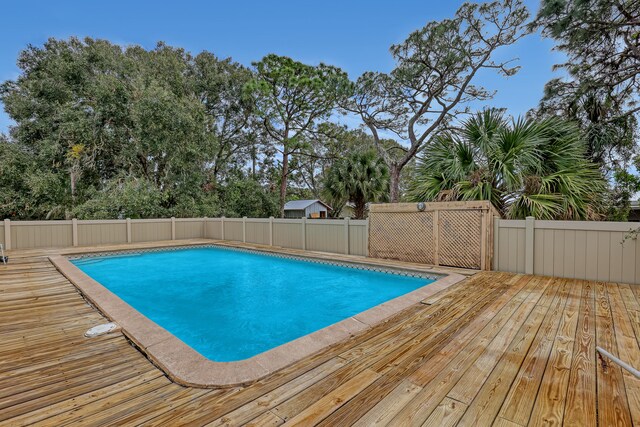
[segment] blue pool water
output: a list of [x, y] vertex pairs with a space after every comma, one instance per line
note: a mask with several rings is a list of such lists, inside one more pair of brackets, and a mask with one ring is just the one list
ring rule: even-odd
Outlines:
[[356, 269], [227, 249], [206, 247], [108, 257], [83, 258], [72, 261], [75, 265], [154, 322], [163, 327], [204, 356], [215, 361], [235, 361], [245, 359], [325, 327], [428, 284], [433, 280]]

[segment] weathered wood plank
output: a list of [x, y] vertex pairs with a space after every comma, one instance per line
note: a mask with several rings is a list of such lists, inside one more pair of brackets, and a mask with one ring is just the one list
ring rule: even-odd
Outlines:
[[231, 425], [241, 425], [257, 417], [262, 413], [269, 410], [299, 393], [318, 381], [345, 365], [346, 362], [340, 358], [333, 358], [328, 361], [268, 393], [215, 420], [208, 424], [211, 426], [228, 424]]
[[[567, 394], [567, 389], [572, 362], [575, 339], [582, 293], [582, 282], [573, 282], [568, 296], [568, 300], [556, 335], [553, 342], [553, 346], [540, 385], [531, 414], [526, 417], [510, 417], [501, 410], [500, 415], [517, 422], [524, 422], [530, 419], [529, 425], [537, 426], [542, 425], [562, 425], [564, 417], [565, 398]], [[524, 413], [523, 407], [519, 412]]]
[[[89, 327], [105, 320], [43, 256], [60, 252], [35, 250], [12, 253], [13, 263], [0, 269], [0, 425], [116, 424], [121, 425], [281, 425], [285, 423], [307, 425], [492, 425], [511, 427], [544, 423], [574, 425], [607, 425], [639, 423], [640, 416], [640, 388], [637, 380], [608, 363], [596, 363], [595, 344], [601, 345], [633, 365], [640, 365], [640, 286], [580, 282], [577, 286], [566, 280], [488, 272], [479, 273], [349, 341], [297, 363], [250, 386], [224, 390], [194, 389], [173, 384], [119, 333], [89, 340], [81, 335]], [[132, 247], [113, 244], [110, 250]], [[166, 242], [138, 247], [167, 246]], [[287, 251], [308, 257], [306, 251]], [[67, 252], [78, 253], [87, 249], [75, 248]], [[380, 261], [379, 265], [393, 265], [393, 261]]]
[[316, 424], [367, 387], [381, 375], [373, 370], [366, 369], [344, 384], [326, 395], [286, 422], [284, 426], [292, 426], [297, 425], [306, 426]]
[[[548, 309], [543, 305], [537, 306], [544, 310], [544, 317], [541, 323], [534, 326], [526, 322], [513, 340], [503, 358], [500, 359], [461, 419], [459, 425], [464, 426], [489, 425], [493, 423], [512, 384], [525, 361], [531, 367], [531, 371], [536, 372], [535, 357], [545, 357], [546, 341], [557, 331], [558, 325], [566, 300], [567, 289], [564, 282], [562, 287], [554, 298]], [[533, 348], [534, 359], [525, 359]]]
[[278, 426], [284, 424], [286, 422], [272, 412], [268, 411], [246, 424], [245, 427], [261, 427]]
[[[368, 411], [377, 402], [396, 387], [407, 375], [423, 366], [423, 361], [440, 352], [448, 343], [462, 339], [472, 322], [477, 321], [478, 313], [483, 313], [495, 300], [492, 292], [489, 296], [463, 309], [463, 314], [456, 314], [456, 310], [452, 307], [448, 310], [447, 315], [455, 314], [455, 321], [451, 322], [451, 326], [444, 327], [438, 321], [433, 328], [429, 328], [422, 332], [411, 341], [411, 345], [407, 346], [401, 351], [395, 350], [372, 364], [369, 368], [381, 373], [382, 377], [359, 395], [330, 416], [320, 424], [321, 426], [348, 425], [354, 422]], [[493, 292], [500, 294], [504, 293], [504, 289], [498, 288]], [[478, 322], [480, 327], [484, 323]]]
[[419, 425], [425, 420], [474, 363], [478, 357], [486, 351], [487, 344], [491, 342], [505, 327], [509, 329], [513, 326], [516, 330], [523, 325], [525, 321], [532, 325], [539, 324], [543, 317], [545, 309], [539, 308], [537, 312], [533, 312], [536, 303], [543, 293], [544, 288], [538, 288], [526, 296], [525, 301], [521, 301], [513, 306], [507, 306], [499, 313], [504, 315], [494, 317], [494, 321], [485, 327], [480, 334], [473, 338], [465, 348], [454, 356], [446, 366], [441, 369], [430, 370], [430, 365], [425, 365], [419, 375], [413, 375], [409, 378], [423, 386], [422, 391], [393, 418], [393, 423], [399, 425]]
[[[631, 419], [621, 367], [598, 355], [597, 369], [596, 373], [598, 394], [597, 403], [598, 425], [605, 426], [631, 426]], [[596, 344], [615, 355], [619, 354], [617, 346], [611, 309], [605, 283], [599, 281], [596, 285]]]
[[441, 402], [422, 425], [424, 427], [452, 427], [456, 425], [468, 406], [466, 404], [447, 397]]
[[564, 414], [564, 424], [568, 426], [595, 426], [597, 422], [596, 411], [596, 368], [595, 345], [595, 282], [582, 282], [582, 294], [572, 362], [569, 377]]
[[[610, 303], [619, 358], [634, 367], [640, 367], [640, 348], [630, 319], [627, 311], [618, 284], [607, 284], [607, 291]], [[631, 416], [634, 425], [640, 425], [640, 380], [627, 371], [622, 369], [624, 383]]]
[[422, 387], [415, 385], [410, 380], [405, 379], [390, 393], [381, 400], [369, 411], [352, 425], [359, 427], [378, 426], [387, 425], [396, 413], [401, 409], [421, 391]]

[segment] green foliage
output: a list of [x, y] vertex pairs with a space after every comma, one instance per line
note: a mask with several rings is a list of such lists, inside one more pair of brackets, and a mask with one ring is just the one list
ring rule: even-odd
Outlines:
[[424, 157], [418, 166], [410, 192], [411, 198], [416, 201], [431, 200], [489, 200], [508, 218], [516, 219], [531, 216], [541, 219], [600, 219], [600, 205], [605, 186], [598, 169], [586, 159], [585, 145], [576, 126], [572, 123], [555, 118], [540, 120], [520, 119], [510, 124], [498, 110], [487, 110], [465, 121], [462, 130], [440, 134], [432, 146], [423, 151]]
[[130, 218], [134, 219], [145, 218], [160, 218], [170, 216], [168, 210], [163, 207], [163, 195], [152, 182], [142, 179], [125, 179], [121, 181], [112, 180], [103, 191], [94, 192], [88, 200], [74, 209], [74, 217], [81, 219], [119, 219]]
[[[368, 200], [382, 200], [379, 188], [389, 189], [389, 200], [399, 201], [408, 190], [406, 177], [416, 175], [409, 197], [431, 199], [489, 199], [511, 217], [533, 214], [542, 218], [598, 218], [602, 179], [585, 157], [599, 165], [612, 189], [604, 198], [610, 219], [626, 219], [630, 198], [639, 188], [638, 178], [629, 172], [632, 162], [637, 162], [638, 62], [639, 43], [637, 2], [602, 0], [544, 0], [536, 24], [568, 54], [568, 81], [551, 81], [537, 114], [542, 120], [519, 120], [513, 124], [491, 111], [468, 120], [461, 132], [453, 130], [459, 115], [468, 112], [469, 102], [490, 99], [494, 92], [475, 84], [477, 73], [492, 70], [509, 77], [519, 68], [495, 53], [526, 36], [528, 13], [520, 0], [501, 0], [483, 4], [464, 3], [452, 18], [427, 23], [390, 50], [396, 65], [390, 73], [366, 72], [352, 84], [342, 70], [325, 64], [310, 66], [282, 56], [267, 55], [251, 69], [204, 51], [196, 55], [161, 43], [150, 51], [138, 46], [122, 47], [101, 39], [50, 39], [42, 46], [29, 46], [18, 56], [19, 76], [0, 85], [0, 99], [16, 125], [0, 141], [0, 216], [19, 219], [96, 218], [170, 216], [255, 216], [282, 215], [285, 199], [329, 197], [336, 207], [350, 199], [361, 209]], [[368, 132], [350, 129], [329, 122], [337, 107], [360, 116]], [[557, 115], [570, 119], [581, 131], [558, 119]], [[427, 155], [414, 170], [418, 153]], [[392, 133], [403, 143], [381, 137]]]
[[610, 183], [609, 200], [609, 219], [626, 218], [627, 205], [634, 192], [629, 189], [629, 176], [619, 171], [630, 171], [635, 158], [640, 154], [638, 142], [638, 122], [640, 110], [640, 89], [637, 78], [640, 73], [640, 5], [637, 0], [543, 0], [534, 24], [546, 36], [554, 39], [557, 43], [556, 48], [566, 55], [567, 61], [555, 66], [566, 72], [567, 76], [554, 79], [547, 83], [544, 96], [536, 114], [543, 117], [558, 115], [574, 120], [580, 127], [588, 144], [588, 156], [598, 164]]
[[47, 219], [55, 218], [65, 214], [65, 207], [60, 202], [70, 202], [69, 194], [65, 192], [59, 175], [47, 170], [39, 169], [30, 150], [25, 147], [8, 141], [0, 135], [0, 194], [0, 216], [11, 218], [22, 219], [42, 218]]
[[[85, 218], [124, 216], [143, 217], [162, 215], [188, 216], [219, 212], [216, 182], [222, 173], [228, 173], [246, 160], [250, 148], [255, 146], [255, 134], [250, 122], [253, 101], [244, 95], [244, 86], [252, 77], [250, 70], [228, 60], [220, 60], [206, 51], [194, 58], [185, 51], [160, 43], [152, 51], [135, 46], [124, 49], [103, 40], [72, 38], [68, 40], [49, 39], [42, 47], [30, 46], [21, 53], [18, 63], [23, 73], [14, 81], [7, 81], [0, 88], [0, 96], [8, 113], [18, 124], [11, 129], [10, 139], [0, 141], [0, 156], [8, 159], [3, 164], [3, 188], [0, 215], [15, 218], [67, 218], [75, 215]], [[113, 195], [115, 203], [108, 202]]]
[[607, 195], [606, 203], [607, 209], [607, 219], [613, 221], [627, 221], [631, 208], [630, 200], [634, 194], [640, 191], [640, 178], [636, 175], [630, 173], [623, 169], [618, 169], [614, 171], [614, 185]]
[[239, 178], [231, 180], [221, 191], [221, 201], [222, 213], [228, 217], [261, 217], [276, 216], [278, 213], [278, 202], [277, 193], [266, 190], [256, 181], [250, 178]]
[[339, 206], [344, 206], [345, 202], [350, 202], [354, 204], [354, 213], [356, 220], [365, 218], [366, 203], [385, 200], [388, 193], [389, 179], [388, 169], [381, 158], [377, 155], [376, 151], [370, 149], [362, 152], [356, 152], [335, 162], [328, 171], [324, 184], [324, 194], [336, 211]]
[[[290, 186], [289, 193], [294, 193], [296, 197], [303, 199], [318, 198], [324, 198], [323, 185], [328, 172], [336, 161], [342, 158], [347, 157], [354, 153], [371, 149], [375, 150], [375, 143], [372, 137], [360, 129], [349, 129], [344, 126], [329, 122], [319, 123], [314, 135], [307, 138], [305, 144], [307, 148], [297, 156], [293, 157], [289, 165], [290, 171], [289, 180]], [[381, 140], [385, 150], [391, 152], [402, 149], [398, 143], [392, 140]], [[330, 205], [334, 208], [331, 214], [340, 214], [339, 206], [334, 206], [335, 201]]]
[[637, 76], [640, 72], [640, 8], [637, 0], [543, 0], [534, 25], [542, 30], [543, 34], [556, 40], [558, 49], [567, 54], [568, 61], [558, 65], [569, 73], [572, 78], [564, 83], [565, 90], [577, 98], [595, 91], [606, 96], [618, 115], [634, 114], [640, 110], [639, 102], [640, 88], [637, 83]]
[[[421, 149], [432, 142], [434, 136], [460, 114], [466, 112], [468, 102], [491, 99], [492, 92], [474, 83], [477, 73], [483, 70], [494, 70], [505, 76], [512, 76], [520, 68], [512, 65], [512, 60], [497, 60], [496, 50], [514, 44], [527, 33], [526, 24], [529, 12], [520, 0], [502, 0], [484, 4], [465, 3], [460, 7], [453, 18], [430, 22], [422, 28], [411, 33], [403, 43], [392, 46], [390, 50], [396, 63], [395, 67], [390, 74], [371, 72], [364, 73], [356, 82], [355, 94], [343, 108], [359, 115], [370, 131], [391, 174], [390, 199], [395, 202], [400, 198], [400, 179], [402, 169], [411, 162]], [[379, 133], [383, 131], [393, 133], [408, 143], [402, 152], [391, 155], [381, 148]]]
[[211, 53], [207, 52], [202, 52], [195, 57], [191, 71], [193, 75], [195, 93], [204, 106], [206, 114], [206, 135], [202, 145], [204, 150], [208, 157], [207, 168], [208, 180], [212, 182], [225, 177], [226, 173], [233, 169], [236, 163], [245, 161], [252, 155], [258, 155], [258, 147], [256, 143], [256, 124], [253, 101], [245, 92], [245, 86], [253, 77], [252, 71], [228, 59], [221, 60]]
[[246, 93], [255, 100], [256, 110], [266, 137], [276, 152], [282, 156], [280, 179], [280, 216], [284, 218], [284, 206], [286, 198], [287, 184], [290, 172], [289, 167], [290, 156], [308, 152], [308, 136], [314, 132], [319, 121], [329, 118], [336, 105], [350, 94], [351, 85], [346, 74], [338, 68], [320, 63], [318, 66], [311, 66], [292, 60], [291, 58], [270, 54], [254, 64], [256, 71], [256, 77], [246, 85]]

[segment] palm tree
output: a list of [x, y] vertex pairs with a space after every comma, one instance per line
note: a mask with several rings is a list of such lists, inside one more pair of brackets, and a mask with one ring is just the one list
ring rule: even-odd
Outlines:
[[496, 110], [487, 110], [467, 120], [460, 131], [443, 133], [423, 152], [424, 156], [417, 168], [409, 193], [411, 199], [416, 201], [431, 200], [489, 200], [508, 218], [522, 218], [532, 216], [538, 219], [600, 219], [600, 201], [605, 189], [604, 181], [597, 167], [586, 159], [586, 146], [575, 124], [554, 117], [538, 121], [520, 118], [512, 122], [507, 121], [501, 112]]
[[331, 201], [334, 206], [350, 202], [354, 203], [354, 214], [356, 219], [364, 219], [367, 202], [381, 201], [388, 194], [389, 182], [389, 172], [387, 167], [374, 150], [368, 150], [361, 152], [357, 152], [336, 161], [328, 171], [324, 183], [324, 193], [326, 198]]

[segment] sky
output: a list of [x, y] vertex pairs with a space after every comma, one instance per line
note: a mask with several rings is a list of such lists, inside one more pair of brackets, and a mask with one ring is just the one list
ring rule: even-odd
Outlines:
[[[365, 71], [390, 71], [394, 64], [388, 50], [391, 45], [402, 42], [409, 33], [424, 26], [429, 21], [452, 17], [462, 2], [453, 0], [341, 0], [305, 1], [301, 0], [257, 1], [123, 1], [119, 0], [99, 1], [60, 0], [56, 1], [32, 1], [9, 0], [3, 4], [3, 22], [0, 28], [0, 81], [16, 79], [20, 72], [16, 62], [19, 52], [29, 44], [40, 46], [49, 38], [88, 37], [106, 39], [121, 45], [140, 45], [151, 50], [159, 40], [196, 54], [206, 49], [220, 57], [230, 57], [247, 66], [269, 53], [289, 56], [299, 61], [311, 64], [322, 62], [340, 67], [354, 80]], [[478, 83], [498, 92], [494, 98], [474, 107], [490, 106], [504, 108], [513, 116], [521, 115], [537, 105], [543, 93], [544, 84], [557, 74], [552, 71], [552, 65], [562, 61], [562, 54], [552, 51], [553, 42], [533, 34], [498, 52], [501, 58], [519, 58], [520, 72], [515, 76], [506, 78], [487, 72], [480, 75]], [[6, 132], [12, 122], [3, 109], [0, 115], [0, 132]], [[524, 0], [533, 15], [537, 11], [539, 0]]]

